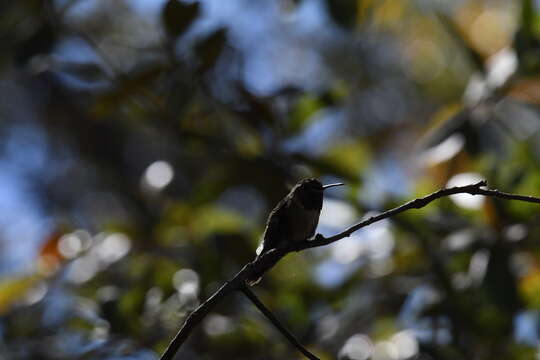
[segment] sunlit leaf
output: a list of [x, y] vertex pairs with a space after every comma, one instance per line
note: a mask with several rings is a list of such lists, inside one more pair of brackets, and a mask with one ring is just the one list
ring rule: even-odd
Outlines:
[[20, 300], [28, 291], [40, 281], [41, 277], [36, 275], [29, 276], [16, 278], [7, 278], [0, 280], [0, 314], [3, 314], [10, 309], [10, 307]]
[[521, 279], [520, 284], [520, 289], [523, 295], [529, 306], [540, 309], [540, 269], [536, 265], [528, 275]]
[[208, 206], [209, 207], [204, 207], [199, 210], [197, 215], [194, 219], [193, 227], [201, 232], [201, 235], [216, 232], [237, 232], [245, 222], [243, 218], [234, 213], [218, 207]]
[[305, 126], [309, 121], [310, 117], [323, 108], [324, 104], [319, 97], [315, 97], [310, 95], [303, 95], [298, 101], [295, 105], [292, 111], [291, 118], [289, 125], [293, 131], [297, 131]]
[[363, 143], [347, 142], [349, 143], [341, 143], [329, 149], [329, 151], [323, 157], [326, 162], [332, 164], [337, 168], [341, 168], [343, 172], [351, 174], [353, 176], [360, 173], [362, 169], [365, 169], [369, 162], [370, 155], [369, 150]]

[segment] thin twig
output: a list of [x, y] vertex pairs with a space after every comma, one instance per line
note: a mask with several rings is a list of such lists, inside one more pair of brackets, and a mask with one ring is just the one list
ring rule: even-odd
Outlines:
[[[488, 185], [484, 180], [474, 184], [444, 189], [435, 192], [422, 198], [418, 198], [402, 205], [369, 218], [360, 222], [333, 236], [326, 238], [318, 234], [314, 239], [290, 244], [281, 248], [276, 248], [264, 253], [246, 265], [229, 281], [220, 288], [206, 301], [187, 317], [183, 325], [162, 356], [160, 360], [172, 360], [178, 350], [194, 329], [214, 307], [218, 303], [227, 295], [236, 290], [241, 290], [253, 301], [249, 295], [251, 291], [245, 291], [246, 282], [262, 275], [269, 270], [282, 258], [290, 252], [304, 250], [310, 248], [327, 245], [349, 236], [361, 228], [411, 209], [419, 209], [439, 198], [461, 193], [467, 193], [473, 195], [481, 195], [505, 199], [536, 203], [540, 203], [540, 198], [506, 193], [491, 189], [482, 189]], [[280, 328], [265, 311], [270, 311], [263, 306], [264, 310], [258, 306], [261, 311], [267, 315], [274, 325], [281, 331], [282, 327]], [[317, 359], [315, 356], [309, 359]], [[281, 332], [286, 336], [286, 332]]]
[[481, 195], [495, 197], [503, 199], [511, 200], [515, 200], [534, 203], [540, 203], [540, 198], [535, 197], [531, 196], [526, 196], [513, 194], [502, 192], [498, 190], [492, 189], [483, 189], [479, 188], [472, 193], [474, 195]]
[[272, 313], [257, 297], [250, 289], [246, 284], [239, 289], [245, 294], [245, 295], [272, 323], [287, 339], [287, 340], [309, 359], [314, 360], [320, 360], [319, 358], [307, 350], [296, 338]]
[[360, 229], [379, 221], [391, 217], [408, 210], [413, 209], [419, 209], [424, 207], [433, 201], [440, 198], [460, 193], [467, 193], [473, 195], [481, 195], [511, 200], [515, 200], [534, 203], [540, 203], [540, 198], [531, 196], [526, 196], [506, 193], [491, 189], [482, 189], [488, 185], [485, 180], [473, 184], [464, 186], [458, 186], [450, 188], [442, 189], [424, 197], [415, 199], [395, 208], [389, 210], [376, 215], [362, 221], [333, 236], [326, 238], [319, 235], [314, 239], [296, 243], [290, 246], [297, 251], [327, 245], [349, 236]]

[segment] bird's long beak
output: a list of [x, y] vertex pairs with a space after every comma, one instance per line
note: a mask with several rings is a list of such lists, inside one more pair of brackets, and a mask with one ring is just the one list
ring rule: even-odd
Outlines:
[[331, 184], [323, 185], [323, 190], [325, 190], [329, 188], [337, 186], [341, 186], [345, 184], [343, 183], [335, 183]]

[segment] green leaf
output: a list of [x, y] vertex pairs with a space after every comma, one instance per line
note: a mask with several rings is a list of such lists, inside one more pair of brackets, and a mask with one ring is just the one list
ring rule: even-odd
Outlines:
[[320, 97], [315, 96], [307, 94], [299, 98], [292, 111], [290, 124], [289, 125], [291, 129], [294, 133], [298, 132], [301, 129], [308, 123], [311, 117], [324, 107], [324, 104]]
[[196, 2], [189, 4], [183, 3], [177, 0], [168, 0], [164, 8], [162, 14], [162, 22], [169, 36], [173, 37], [177, 37], [187, 30], [194, 21], [199, 13], [200, 9], [200, 4]]
[[540, 33], [540, 18], [538, 14], [535, 10], [535, 5], [533, 0], [523, 0], [521, 6], [520, 25], [514, 36], [514, 47], [518, 56], [520, 72], [524, 74], [537, 74], [540, 68], [537, 49], [539, 45], [539, 41], [538, 37]]

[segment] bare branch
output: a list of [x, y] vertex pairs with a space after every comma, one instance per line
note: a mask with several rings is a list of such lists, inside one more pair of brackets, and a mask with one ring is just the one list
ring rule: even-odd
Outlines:
[[492, 189], [482, 189], [488, 185], [485, 180], [474, 184], [443, 189], [437, 191], [422, 198], [418, 198], [408, 202], [400, 206], [371, 217], [351, 226], [340, 233], [330, 237], [326, 238], [319, 235], [314, 239], [290, 245], [297, 251], [315, 247], [324, 246], [332, 243], [349, 236], [360, 229], [379, 221], [396, 215], [405, 211], [412, 209], [419, 209], [424, 207], [433, 201], [440, 198], [460, 193], [467, 193], [473, 195], [481, 195], [505, 199], [536, 203], [540, 203], [540, 198], [536, 197], [511, 194]]
[[296, 338], [291, 332], [284, 327], [284, 326], [272, 313], [257, 297], [251, 290], [247, 285], [240, 288], [240, 289], [245, 295], [272, 323], [287, 339], [287, 340], [309, 359], [314, 360], [320, 360], [319, 358], [307, 350]]
[[507, 193], [494, 189], [480, 189], [480, 188], [471, 193], [474, 195], [481, 195], [495, 197], [503, 199], [521, 201], [535, 203], [540, 203], [540, 198], [531, 196], [526, 196]]
[[480, 195], [504, 199], [536, 203], [540, 203], [540, 198], [506, 193], [491, 189], [482, 189], [488, 185], [484, 180], [474, 184], [442, 189], [424, 197], [413, 200], [402, 205], [364, 220], [333, 236], [326, 238], [318, 234], [314, 239], [290, 244], [282, 248], [271, 249], [243, 267], [234, 277], [220, 288], [207, 300], [188, 316], [183, 325], [162, 356], [160, 360], [173, 360], [176, 353], [194, 329], [214, 307], [218, 303], [228, 294], [240, 289], [302, 353], [311, 359], [318, 359], [312, 354], [308, 352], [275, 318], [247, 287], [246, 282], [262, 275], [273, 267], [279, 260], [290, 252], [304, 250], [310, 248], [328, 245], [346, 237], [364, 227], [411, 209], [420, 209], [439, 198], [461, 193], [467, 193], [473, 195]]

